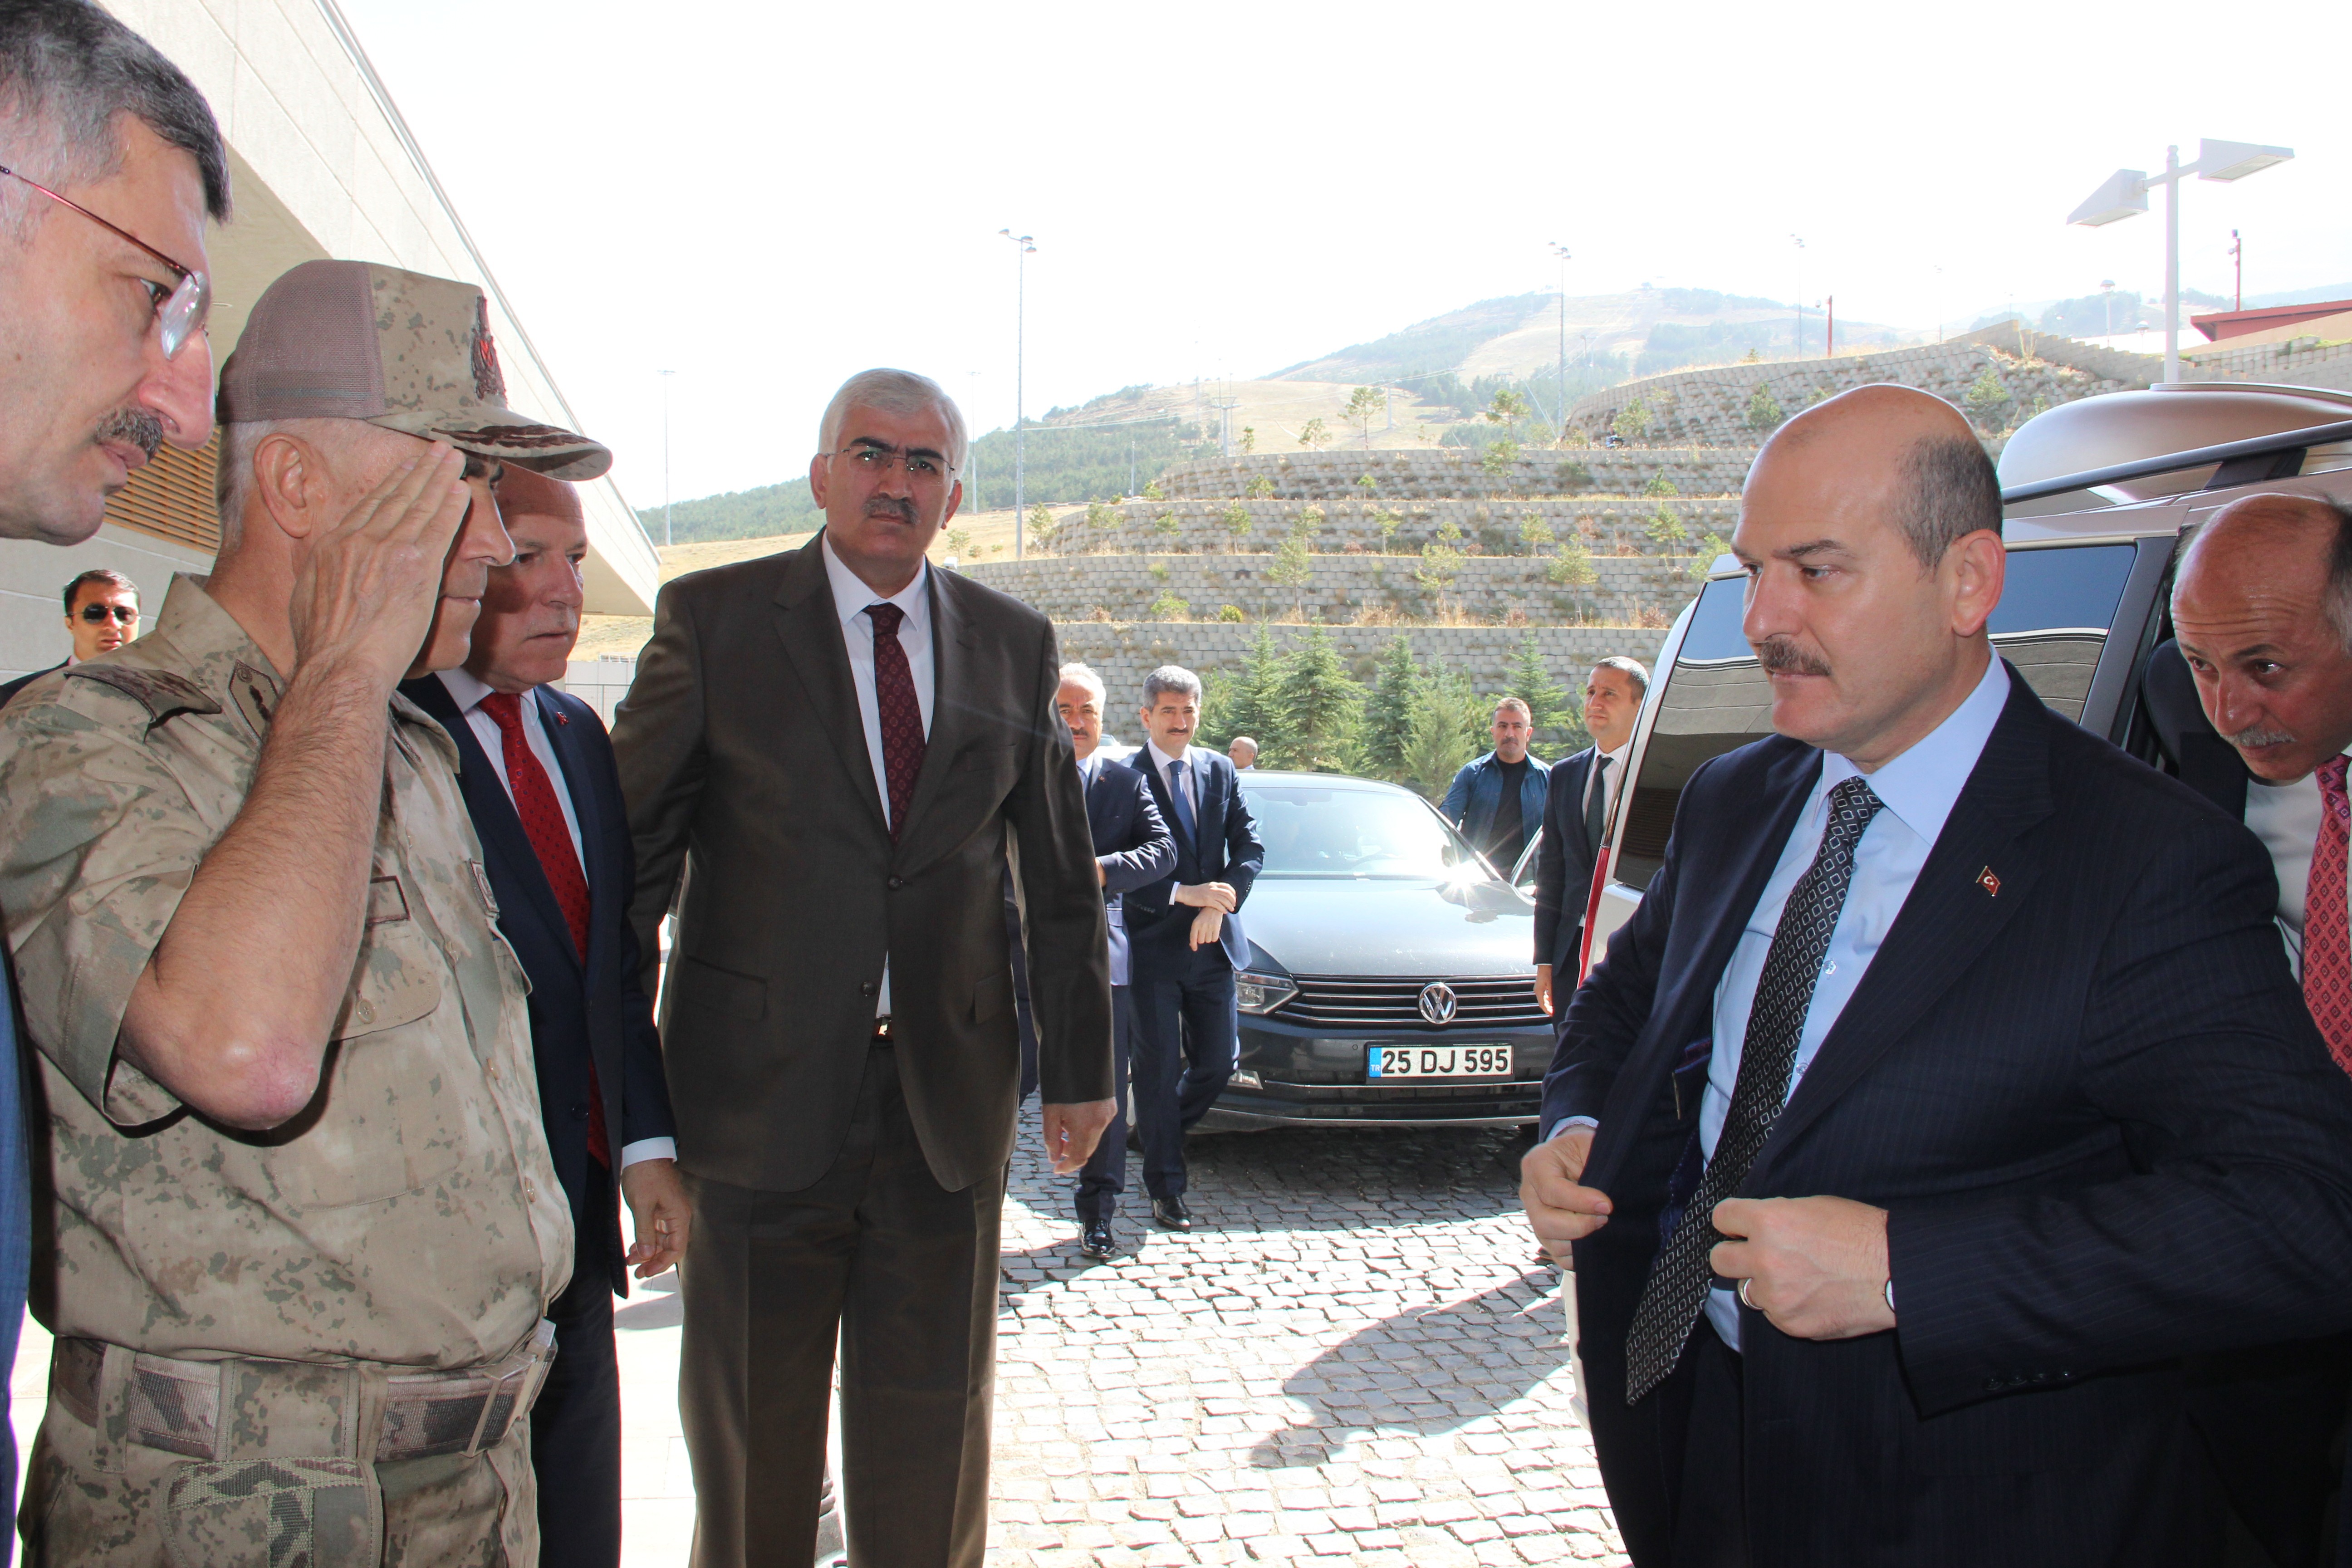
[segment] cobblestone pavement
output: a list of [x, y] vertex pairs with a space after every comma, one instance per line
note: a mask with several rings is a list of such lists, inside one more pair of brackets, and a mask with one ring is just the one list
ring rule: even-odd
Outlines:
[[1306, 1131], [1212, 1136], [1192, 1143], [1191, 1234], [1159, 1232], [1132, 1190], [1118, 1230], [1130, 1250], [1105, 1265], [1079, 1260], [1067, 1183], [1051, 1177], [1036, 1152], [1033, 1116], [1015, 1162], [1005, 1220], [991, 1564], [1165, 1564], [1334, 1561], [1431, 1568], [1564, 1561], [1625, 1562], [1575, 1402], [1570, 1345], [1556, 1275], [1534, 1259], [1512, 1181], [1496, 1161], [1507, 1140], [1493, 1132]]
[[[1101, 1266], [1080, 1261], [1067, 1184], [1044, 1170], [1033, 1111], [1025, 1118], [1006, 1205], [992, 1538], [992, 1568], [1338, 1562], [1428, 1568], [1562, 1562], [1625, 1563], [1574, 1402], [1569, 1343], [1556, 1277], [1537, 1264], [1492, 1132], [1318, 1131], [1210, 1136], [1192, 1144], [1191, 1234], [1157, 1232], [1133, 1192], [1118, 1228], [1129, 1251]], [[693, 1494], [675, 1402], [679, 1315], [673, 1275], [619, 1307], [626, 1568], [683, 1568], [692, 1533]], [[45, 1396], [48, 1338], [28, 1320], [9, 1414], [27, 1447]]]

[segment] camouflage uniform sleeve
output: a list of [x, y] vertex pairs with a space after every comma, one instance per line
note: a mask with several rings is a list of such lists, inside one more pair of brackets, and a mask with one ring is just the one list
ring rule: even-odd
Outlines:
[[226, 824], [207, 824], [182, 782], [148, 741], [151, 713], [128, 695], [94, 681], [71, 680], [40, 699], [10, 706], [0, 718], [0, 894], [26, 1020], [34, 1043], [92, 1103], [119, 1126], [153, 1121], [179, 1108], [175, 1097], [114, 1053], [120, 1026], [132, 991], [190, 883], [194, 868]]

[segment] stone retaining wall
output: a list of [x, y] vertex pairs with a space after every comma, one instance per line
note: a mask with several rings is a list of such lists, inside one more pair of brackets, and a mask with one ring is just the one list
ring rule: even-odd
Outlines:
[[[1182, 555], [1156, 559], [1123, 554], [979, 563], [964, 568], [973, 579], [1003, 591], [1059, 621], [1202, 620], [1233, 605], [1248, 618], [1352, 623], [1370, 608], [1421, 619], [1440, 618], [1450, 611], [1500, 624], [1515, 612], [1529, 623], [1634, 625], [1671, 611], [1696, 590], [1691, 557], [1597, 556], [1588, 561], [1595, 581], [1580, 584], [1553, 580], [1561, 574], [1548, 558], [1479, 556], [1450, 563], [1414, 556], [1309, 556], [1307, 582], [1291, 586], [1272, 579], [1279, 557], [1260, 555]], [[1172, 596], [1182, 607], [1160, 603]]]
[[[1211, 669], [1239, 670], [1257, 628], [1234, 624], [1070, 623], [1056, 627], [1064, 659], [1087, 662], [1106, 679], [1113, 732], [1132, 741], [1143, 676], [1160, 664], [1176, 663], [1203, 673]], [[1526, 628], [1334, 626], [1327, 632], [1359, 679], [1370, 679], [1377, 657], [1393, 637], [1404, 635], [1423, 664], [1440, 663], [1465, 671], [1482, 693], [1498, 691], [1507, 684], [1508, 666], [1528, 632]], [[1576, 687], [1597, 658], [1625, 653], [1653, 667], [1666, 629], [1599, 626], [1532, 627], [1547, 665], [1563, 686]], [[1287, 647], [1304, 630], [1296, 626], [1271, 628], [1277, 646]]]
[[[2078, 345], [2083, 359], [2115, 375], [2043, 357], [2026, 359], [1982, 339], [2018, 338], [2028, 350], [2059, 341], [2006, 326], [1937, 344], [1830, 359], [1744, 363], [1668, 373], [1621, 384], [1580, 400], [1570, 408], [1569, 424], [1595, 436], [1613, 429], [1627, 408], [1638, 400], [1649, 410], [1647, 426], [1635, 439], [1671, 448], [1756, 442], [1780, 420], [1839, 392], [1878, 382], [1919, 387], [1964, 408], [1970, 391], [1989, 370], [2008, 398], [1997, 410], [1978, 411], [1980, 428], [2005, 430], [2043, 408], [2097, 394], [2146, 385], [2147, 379], [2126, 363], [2145, 358]], [[1751, 402], [1759, 386], [1778, 407], [1780, 416], [1759, 428]]]
[[[1296, 528], [1310, 505], [1323, 511], [1307, 542], [1314, 553], [1418, 553], [1450, 521], [1461, 533], [1454, 547], [1486, 555], [1524, 555], [1529, 547], [1519, 530], [1530, 515], [1543, 520], [1559, 541], [1577, 536], [1593, 554], [1685, 554], [1709, 531], [1727, 538], [1738, 521], [1737, 495], [1550, 499], [1527, 500], [1470, 500], [1385, 502], [1244, 500], [1131, 501], [1090, 510], [1106, 522], [1090, 523], [1088, 507], [1053, 509], [1057, 523], [1046, 553], [1060, 556], [1105, 554], [1196, 555], [1269, 552]], [[1237, 535], [1226, 516], [1236, 506], [1248, 516], [1247, 528]], [[1383, 512], [1397, 520], [1393, 534], [1384, 545], [1380, 522]], [[1658, 523], [1661, 510], [1673, 518], [1682, 536]]]
[[[1486, 472], [1477, 454], [1461, 449], [1366, 450], [1355, 448], [1193, 461], [1171, 468], [1157, 482], [1171, 500], [1244, 497], [1255, 480], [1265, 479], [1275, 499], [1328, 500], [1369, 499], [1382, 501], [1528, 494], [1633, 494], [1662, 470], [1685, 494], [1728, 494], [1740, 489], [1758, 444], [1753, 433], [1742, 431], [1719, 449], [1610, 448], [1528, 448], [1500, 475]], [[1368, 489], [1358, 482], [1368, 474], [1374, 483]]]
[[2352, 342], [2324, 343], [2306, 338], [2299, 350], [2287, 343], [2264, 344], [2238, 349], [2220, 349], [2184, 358], [2183, 377], [2187, 380], [2234, 380], [2338, 390], [2352, 390]]

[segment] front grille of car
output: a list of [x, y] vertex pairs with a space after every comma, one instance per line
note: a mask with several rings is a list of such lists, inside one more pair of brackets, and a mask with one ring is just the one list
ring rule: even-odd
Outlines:
[[[1273, 1011], [1274, 1018], [1349, 1033], [1434, 1030], [1419, 1008], [1420, 996], [1432, 979], [1293, 974], [1299, 992]], [[1549, 1028], [1550, 1022], [1533, 999], [1531, 975], [1442, 980], [1456, 996], [1456, 1012], [1445, 1030]]]

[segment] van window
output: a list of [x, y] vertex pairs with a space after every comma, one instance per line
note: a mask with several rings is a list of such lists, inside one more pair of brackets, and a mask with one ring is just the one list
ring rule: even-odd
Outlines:
[[[1697, 600], [1677, 658], [1660, 692], [1661, 704], [1636, 779], [1616, 876], [1631, 885], [1644, 888], [1661, 863], [1682, 787], [1700, 763], [1770, 732], [1769, 685], [1741, 632], [1745, 578], [1727, 578], [1707, 583]], [[2121, 543], [2014, 549], [2008, 552], [2003, 596], [1989, 625], [1997, 649], [2054, 711], [2079, 719], [2092, 676], [2136, 557], [2134, 546]]]

